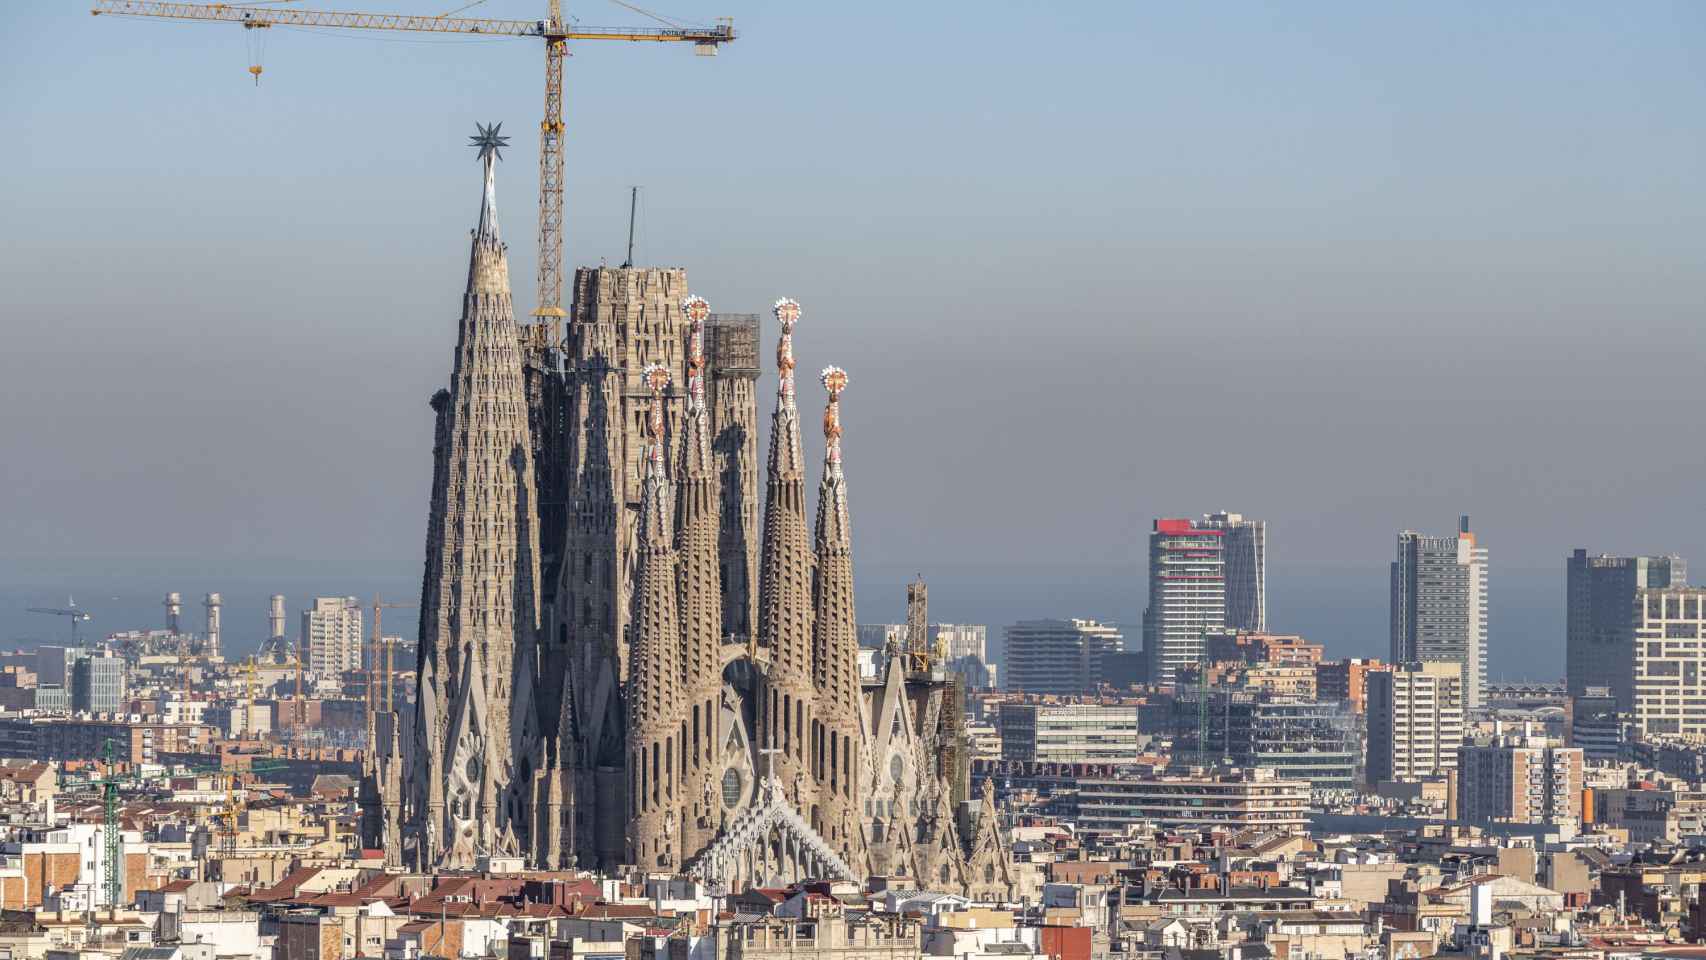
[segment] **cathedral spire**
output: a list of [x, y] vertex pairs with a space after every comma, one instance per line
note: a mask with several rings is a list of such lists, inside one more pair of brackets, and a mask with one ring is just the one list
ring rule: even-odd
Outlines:
[[486, 125], [477, 124], [477, 134], [470, 138], [472, 146], [476, 147], [484, 169], [484, 191], [475, 234], [476, 239], [495, 244], [501, 243], [495, 195], [495, 165], [501, 158], [501, 149], [507, 146], [509, 137], [500, 135], [501, 123]]
[[818, 500], [813, 596], [812, 676], [817, 692], [817, 709], [821, 731], [813, 736], [822, 742], [820, 763], [816, 765], [818, 801], [826, 813], [827, 836], [845, 861], [864, 864], [867, 855], [860, 834], [850, 826], [861, 810], [857, 787], [862, 739], [858, 702], [859, 693], [858, 652], [850, 531], [845, 478], [842, 466], [840, 400], [849, 380], [844, 370], [830, 365], [821, 371], [821, 381], [828, 395], [823, 421], [825, 456]]
[[497, 155], [504, 142], [497, 125], [481, 126], [473, 140], [484, 166], [484, 197], [472, 244], [467, 284], [448, 390], [433, 398], [438, 419], [421, 614], [415, 737], [417, 764], [411, 768], [411, 835], [418, 837], [415, 868], [471, 868], [478, 851], [510, 851], [517, 845], [516, 823], [538, 745], [533, 693], [539, 621], [537, 495], [518, 333], [509, 286], [505, 249], [497, 233], [494, 180]]
[[715, 761], [721, 740], [718, 729], [722, 685], [721, 638], [723, 603], [720, 560], [720, 482], [711, 446], [712, 436], [705, 396], [706, 359], [703, 340], [710, 307], [703, 298], [691, 295], [681, 302], [682, 317], [687, 321], [687, 395], [681, 433], [676, 523], [677, 579], [682, 629], [682, 697], [687, 724], [682, 750], [689, 756], [681, 804], [686, 815], [681, 839], [683, 861], [690, 859], [714, 839], [721, 790]]
[[641, 379], [652, 395], [647, 415], [648, 445], [646, 451], [629, 651], [630, 690], [627, 703], [630, 838], [629, 861], [646, 867], [671, 869], [680, 864], [679, 851], [674, 838], [680, 823], [679, 739], [679, 617], [670, 484], [664, 458], [664, 390], [669, 382], [668, 369], [653, 363], [645, 368]]
[[804, 793], [810, 725], [815, 721], [812, 654], [813, 639], [812, 556], [804, 508], [804, 487], [795, 387], [792, 333], [801, 313], [798, 302], [784, 298], [776, 303], [775, 316], [782, 330], [777, 352], [779, 386], [773, 419], [760, 565], [759, 640], [769, 648], [770, 662], [766, 672], [759, 728], [764, 748], [776, 750], [763, 773], [779, 777], [784, 784], [792, 784], [796, 808], [804, 810], [809, 799]]

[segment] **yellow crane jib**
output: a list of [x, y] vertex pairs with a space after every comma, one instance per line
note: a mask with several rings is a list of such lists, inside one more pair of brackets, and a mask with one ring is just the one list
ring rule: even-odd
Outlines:
[[[694, 44], [696, 55], [714, 55], [720, 45], [737, 39], [731, 19], [721, 17], [714, 25], [668, 25], [660, 27], [593, 27], [563, 23], [560, 0], [548, 0], [545, 19], [523, 20], [285, 9], [246, 4], [159, 2], [155, 0], [97, 0], [91, 14], [235, 23], [249, 28], [248, 32], [257, 44], [269, 31], [255, 28], [278, 26], [400, 31], [542, 39], [545, 47], [545, 115], [541, 125], [539, 225], [537, 259], [537, 305], [533, 313], [550, 343], [558, 340], [556, 325], [567, 315], [562, 306], [562, 248], [564, 169], [563, 145], [562, 70], [568, 41], [595, 40]], [[251, 72], [258, 84], [261, 71], [257, 53], [251, 53]]]

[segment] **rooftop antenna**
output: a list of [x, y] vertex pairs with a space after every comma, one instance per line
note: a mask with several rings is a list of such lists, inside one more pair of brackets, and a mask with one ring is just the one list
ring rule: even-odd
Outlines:
[[622, 265], [623, 268], [631, 268], [633, 264], [633, 258], [638, 186], [631, 186], [630, 213], [626, 259]]

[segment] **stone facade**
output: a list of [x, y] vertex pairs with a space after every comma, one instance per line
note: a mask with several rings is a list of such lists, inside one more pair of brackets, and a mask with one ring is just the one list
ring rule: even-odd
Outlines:
[[412, 859], [417, 868], [472, 868], [481, 856], [519, 852], [517, 835], [528, 833], [523, 808], [538, 742], [532, 691], [537, 655], [539, 555], [538, 510], [520, 336], [511, 304], [506, 249], [499, 235], [495, 197], [495, 153], [483, 151], [485, 192], [471, 248], [468, 278], [449, 388], [432, 398], [437, 419], [422, 601], [416, 706], [407, 786]]
[[966, 817], [957, 682], [929, 658], [893, 657], [880, 680], [859, 678], [848, 484], [842, 461], [840, 399], [847, 375], [825, 369], [824, 458], [814, 526], [810, 527], [792, 337], [800, 306], [778, 301], [777, 386], [760, 517], [756, 395], [759, 325], [751, 315], [711, 316], [704, 301], [689, 296], [683, 269], [581, 268], [559, 355], [549, 317], [523, 328], [513, 318], [487, 160], [487, 185], [450, 389], [433, 398], [437, 417], [416, 713], [398, 723], [382, 718], [370, 735], [382, 748], [366, 769], [363, 824], [369, 843], [422, 868], [474, 866], [481, 856], [518, 853], [542, 868], [640, 869], [690, 874], [731, 888], [815, 877], [858, 879], [875, 872], [912, 876], [929, 888], [962, 893], [993, 866], [986, 888], [1010, 886], [1009, 869], [993, 855], [1002, 828], [990, 811]]

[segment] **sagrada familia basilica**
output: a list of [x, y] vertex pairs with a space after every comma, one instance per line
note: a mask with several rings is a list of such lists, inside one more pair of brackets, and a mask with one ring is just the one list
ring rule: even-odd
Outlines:
[[760, 507], [758, 439], [759, 318], [712, 314], [678, 269], [604, 267], [578, 269], [565, 330], [551, 316], [516, 322], [494, 194], [501, 138], [485, 127], [476, 140], [485, 177], [449, 385], [430, 401], [436, 417], [423, 583], [417, 690], [412, 710], [376, 715], [363, 787], [364, 833], [394, 866], [423, 870], [474, 869], [505, 859], [538, 868], [687, 874], [728, 890], [808, 878], [904, 877], [931, 889], [1009, 900], [1013, 892], [1011, 854], [992, 800], [967, 798], [959, 687], [927, 650], [922, 583], [909, 596], [912, 639], [890, 650], [877, 677], [861, 675], [857, 643], [848, 480], [843, 464], [841, 402], [849, 377], [837, 367], [824, 367], [823, 462], [811, 517], [794, 350], [800, 304], [778, 300], [775, 395]]

